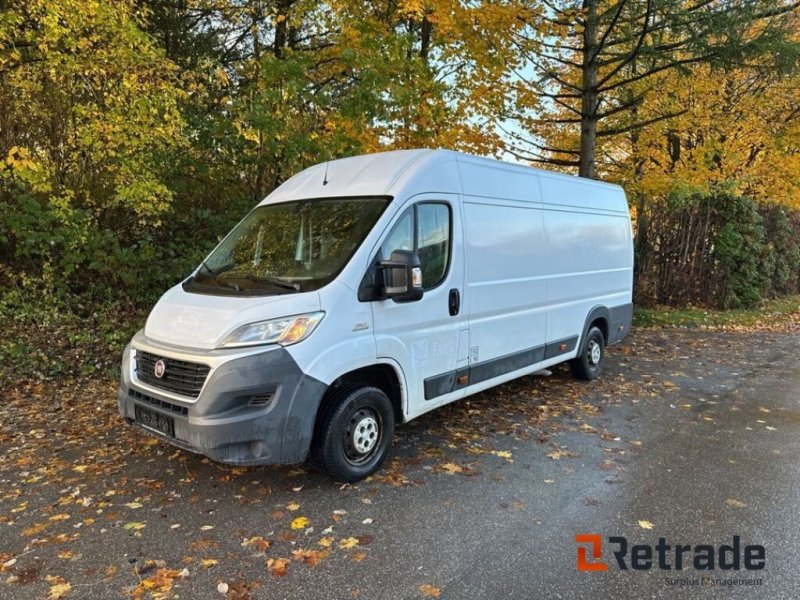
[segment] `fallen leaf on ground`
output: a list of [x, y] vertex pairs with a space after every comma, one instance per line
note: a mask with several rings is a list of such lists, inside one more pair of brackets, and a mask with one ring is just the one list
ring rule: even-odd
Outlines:
[[264, 538], [260, 536], [253, 536], [255, 537], [245, 538], [241, 545], [244, 547], [248, 547], [252, 546], [256, 548], [259, 552], [264, 552], [272, 545], [271, 541]]
[[427, 597], [438, 598], [441, 596], [441, 590], [434, 586], [427, 584], [423, 584], [419, 586], [419, 590], [423, 596]]
[[561, 449], [556, 449], [547, 453], [546, 456], [554, 460], [558, 460], [563, 457], [569, 455], [569, 453]]
[[67, 582], [66, 583], [62, 583], [51, 586], [48, 593], [48, 600], [59, 600], [64, 597], [70, 592], [71, 588], [71, 584]]
[[321, 551], [313, 550], [298, 549], [291, 552], [296, 560], [301, 561], [313, 567], [317, 565], [320, 561], [328, 556], [329, 552], [328, 550]]
[[292, 530], [300, 530], [306, 528], [310, 522], [308, 518], [303, 516], [301, 516], [292, 520], [291, 525]]
[[641, 528], [646, 529], [648, 530], [653, 528], [653, 523], [649, 521], [645, 520], [639, 520], [638, 523]]
[[282, 558], [270, 558], [267, 562], [267, 567], [271, 574], [276, 577], [282, 577], [286, 576], [287, 572], [288, 563], [289, 563], [288, 559]]
[[343, 549], [347, 549], [352, 548], [358, 545], [358, 539], [354, 537], [349, 537], [340, 540], [338, 544], [339, 548]]
[[68, 514], [59, 514], [49, 517], [50, 522], [57, 522], [66, 520], [70, 519], [70, 515]]
[[[151, 577], [141, 580], [133, 593], [134, 598], [142, 598], [145, 592], [149, 593], [151, 598], [165, 598], [173, 587], [174, 580], [180, 576], [180, 572], [176, 570], [165, 568], [158, 568], [155, 574]], [[161, 564], [165, 561], [146, 561], [149, 563]]]
[[729, 498], [725, 500], [725, 504], [734, 508], [738, 508], [739, 509], [747, 507], [746, 503], [735, 499]]
[[441, 469], [446, 472], [450, 474], [455, 474], [464, 472], [462, 467], [454, 463], [445, 463], [441, 465]]

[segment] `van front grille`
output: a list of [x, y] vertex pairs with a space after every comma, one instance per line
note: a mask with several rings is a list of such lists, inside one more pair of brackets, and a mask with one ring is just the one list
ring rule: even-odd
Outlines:
[[[136, 374], [139, 380], [152, 386], [189, 397], [198, 397], [210, 370], [208, 365], [159, 356], [145, 351], [136, 350]], [[163, 376], [157, 377], [155, 373], [156, 365], [160, 361], [164, 361]]]
[[129, 396], [133, 399], [181, 416], [188, 416], [188, 408], [184, 406], [181, 406], [158, 399], [142, 393], [136, 390], [129, 389]]

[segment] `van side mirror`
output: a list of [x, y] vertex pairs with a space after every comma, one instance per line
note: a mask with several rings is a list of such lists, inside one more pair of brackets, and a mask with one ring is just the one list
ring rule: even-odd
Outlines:
[[377, 265], [378, 269], [383, 272], [384, 285], [383, 297], [393, 299], [398, 302], [408, 302], [420, 300], [423, 296], [421, 261], [415, 252], [407, 250], [394, 250], [389, 260], [380, 261]]

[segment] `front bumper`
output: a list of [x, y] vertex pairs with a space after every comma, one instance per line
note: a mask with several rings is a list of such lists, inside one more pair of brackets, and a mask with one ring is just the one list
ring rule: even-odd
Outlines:
[[244, 355], [213, 351], [213, 367], [198, 397], [184, 399], [139, 382], [132, 366], [131, 353], [138, 348], [162, 355], [199, 362], [209, 362], [207, 353], [172, 352], [167, 346], [149, 343], [140, 332], [124, 351], [120, 385], [117, 396], [120, 415], [129, 423], [135, 425], [135, 405], [171, 417], [174, 421], [174, 438], [144, 427], [147, 432], [178, 447], [205, 455], [215, 461], [237, 465], [290, 464], [305, 461], [309, 450], [318, 406], [326, 389], [323, 383], [304, 374], [286, 349], [272, 347]]

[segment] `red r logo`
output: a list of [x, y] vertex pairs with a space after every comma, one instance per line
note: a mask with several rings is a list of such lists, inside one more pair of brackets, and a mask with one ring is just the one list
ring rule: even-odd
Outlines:
[[[580, 546], [577, 549], [577, 567], [578, 571], [607, 571], [608, 567], [603, 561], [594, 562], [587, 562], [587, 551], [586, 547]], [[602, 554], [601, 547], [601, 536], [598, 534], [576, 534], [575, 538], [576, 544], [591, 544], [592, 548], [592, 559], [600, 559]]]

